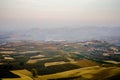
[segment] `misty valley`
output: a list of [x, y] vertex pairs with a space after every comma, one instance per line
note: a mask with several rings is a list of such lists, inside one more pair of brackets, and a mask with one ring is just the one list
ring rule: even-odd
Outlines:
[[120, 80], [120, 0], [0, 0], [0, 80]]

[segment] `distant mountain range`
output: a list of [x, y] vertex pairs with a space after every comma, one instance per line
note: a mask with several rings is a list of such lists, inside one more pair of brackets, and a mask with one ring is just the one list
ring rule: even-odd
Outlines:
[[37, 40], [52, 41], [77, 41], [92, 40], [104, 40], [115, 41], [119, 42], [120, 40], [120, 27], [81, 27], [79, 28], [50, 28], [44, 29], [38, 28], [34, 28], [27, 30], [23, 30], [9, 31], [5, 32], [7, 31], [1, 31], [0, 34], [0, 39], [3, 40], [3, 39], [8, 40]]

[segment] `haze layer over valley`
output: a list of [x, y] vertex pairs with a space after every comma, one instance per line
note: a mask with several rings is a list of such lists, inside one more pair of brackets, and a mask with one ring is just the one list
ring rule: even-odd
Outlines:
[[66, 28], [67, 27], [63, 28], [65, 27], [61, 28], [33, 28], [25, 30], [20, 30], [4, 31], [5, 32], [1, 31], [0, 39], [3, 40], [1, 39], [12, 40], [29, 40], [42, 41], [40, 40], [45, 41], [79, 41], [94, 40], [108, 40], [108, 41], [116, 39], [119, 40], [120, 36], [119, 33], [120, 35], [120, 27], [88, 27], [84, 26], [86, 27], [79, 27], [81, 28], [76, 27], [68, 28], [70, 27]]

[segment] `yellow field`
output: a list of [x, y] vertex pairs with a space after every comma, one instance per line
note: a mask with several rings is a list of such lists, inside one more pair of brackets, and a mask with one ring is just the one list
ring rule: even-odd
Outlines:
[[50, 59], [52, 58], [41, 58], [39, 59], [31, 59], [27, 61], [27, 64], [34, 64], [38, 62], [39, 61]]
[[40, 59], [37, 59], [33, 60], [29, 60], [28, 59], [27, 64], [34, 64], [38, 62], [39, 60]]
[[65, 64], [67, 62], [61, 61], [57, 62], [53, 62], [45, 63], [45, 67], [56, 65]]
[[105, 62], [116, 64], [120, 64], [120, 62], [115, 61], [111, 60], [106, 60]]
[[92, 80], [102, 80], [106, 78], [111, 77], [115, 75], [120, 73], [120, 68], [118, 67], [103, 67], [95, 66], [93, 67], [87, 67], [74, 70], [72, 70], [64, 72], [53, 74], [41, 76], [39, 76], [40, 80], [54, 79], [61, 78], [75, 77], [80, 76], [87, 79]]
[[0, 51], [0, 54], [15, 54], [17, 52], [13, 51]]
[[20, 78], [5, 78], [1, 80], [34, 80], [30, 77], [32, 76], [31, 72], [28, 71], [24, 69], [25, 70], [18, 70], [10, 71], [13, 73], [20, 76]]
[[[90, 67], [86, 67], [73, 70], [63, 72], [52, 74], [40, 76], [39, 74], [38, 78], [34, 79], [37, 80], [44, 80], [53, 79], [64, 78], [75, 77], [79, 77], [79, 76], [86, 79], [87, 80], [103, 80], [107, 78], [109, 78], [116, 75], [120, 75], [120, 67], [103, 67], [97, 66], [94, 66]], [[20, 78], [5, 78], [1, 80], [34, 80], [30, 77], [32, 77], [32, 73], [27, 70], [23, 69], [25, 70], [18, 70], [10, 71], [13, 73], [20, 76]]]
[[87, 67], [99, 65], [95, 62], [87, 59], [83, 59], [81, 60], [80, 60], [75, 64], [78, 65], [81, 67]]

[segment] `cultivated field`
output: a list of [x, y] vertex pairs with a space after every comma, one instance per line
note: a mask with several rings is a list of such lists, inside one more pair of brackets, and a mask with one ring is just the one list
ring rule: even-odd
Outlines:
[[80, 77], [85, 79], [86, 80], [107, 80], [107, 78], [114, 77], [112, 76], [119, 75], [120, 73], [120, 67], [106, 67], [95, 66], [91, 67], [88, 67], [77, 69], [64, 72], [53, 74], [41, 76], [38, 77], [42, 80], [47, 80], [51, 79], [52, 80], [62, 78], [67, 78], [65, 79], [72, 77]]

